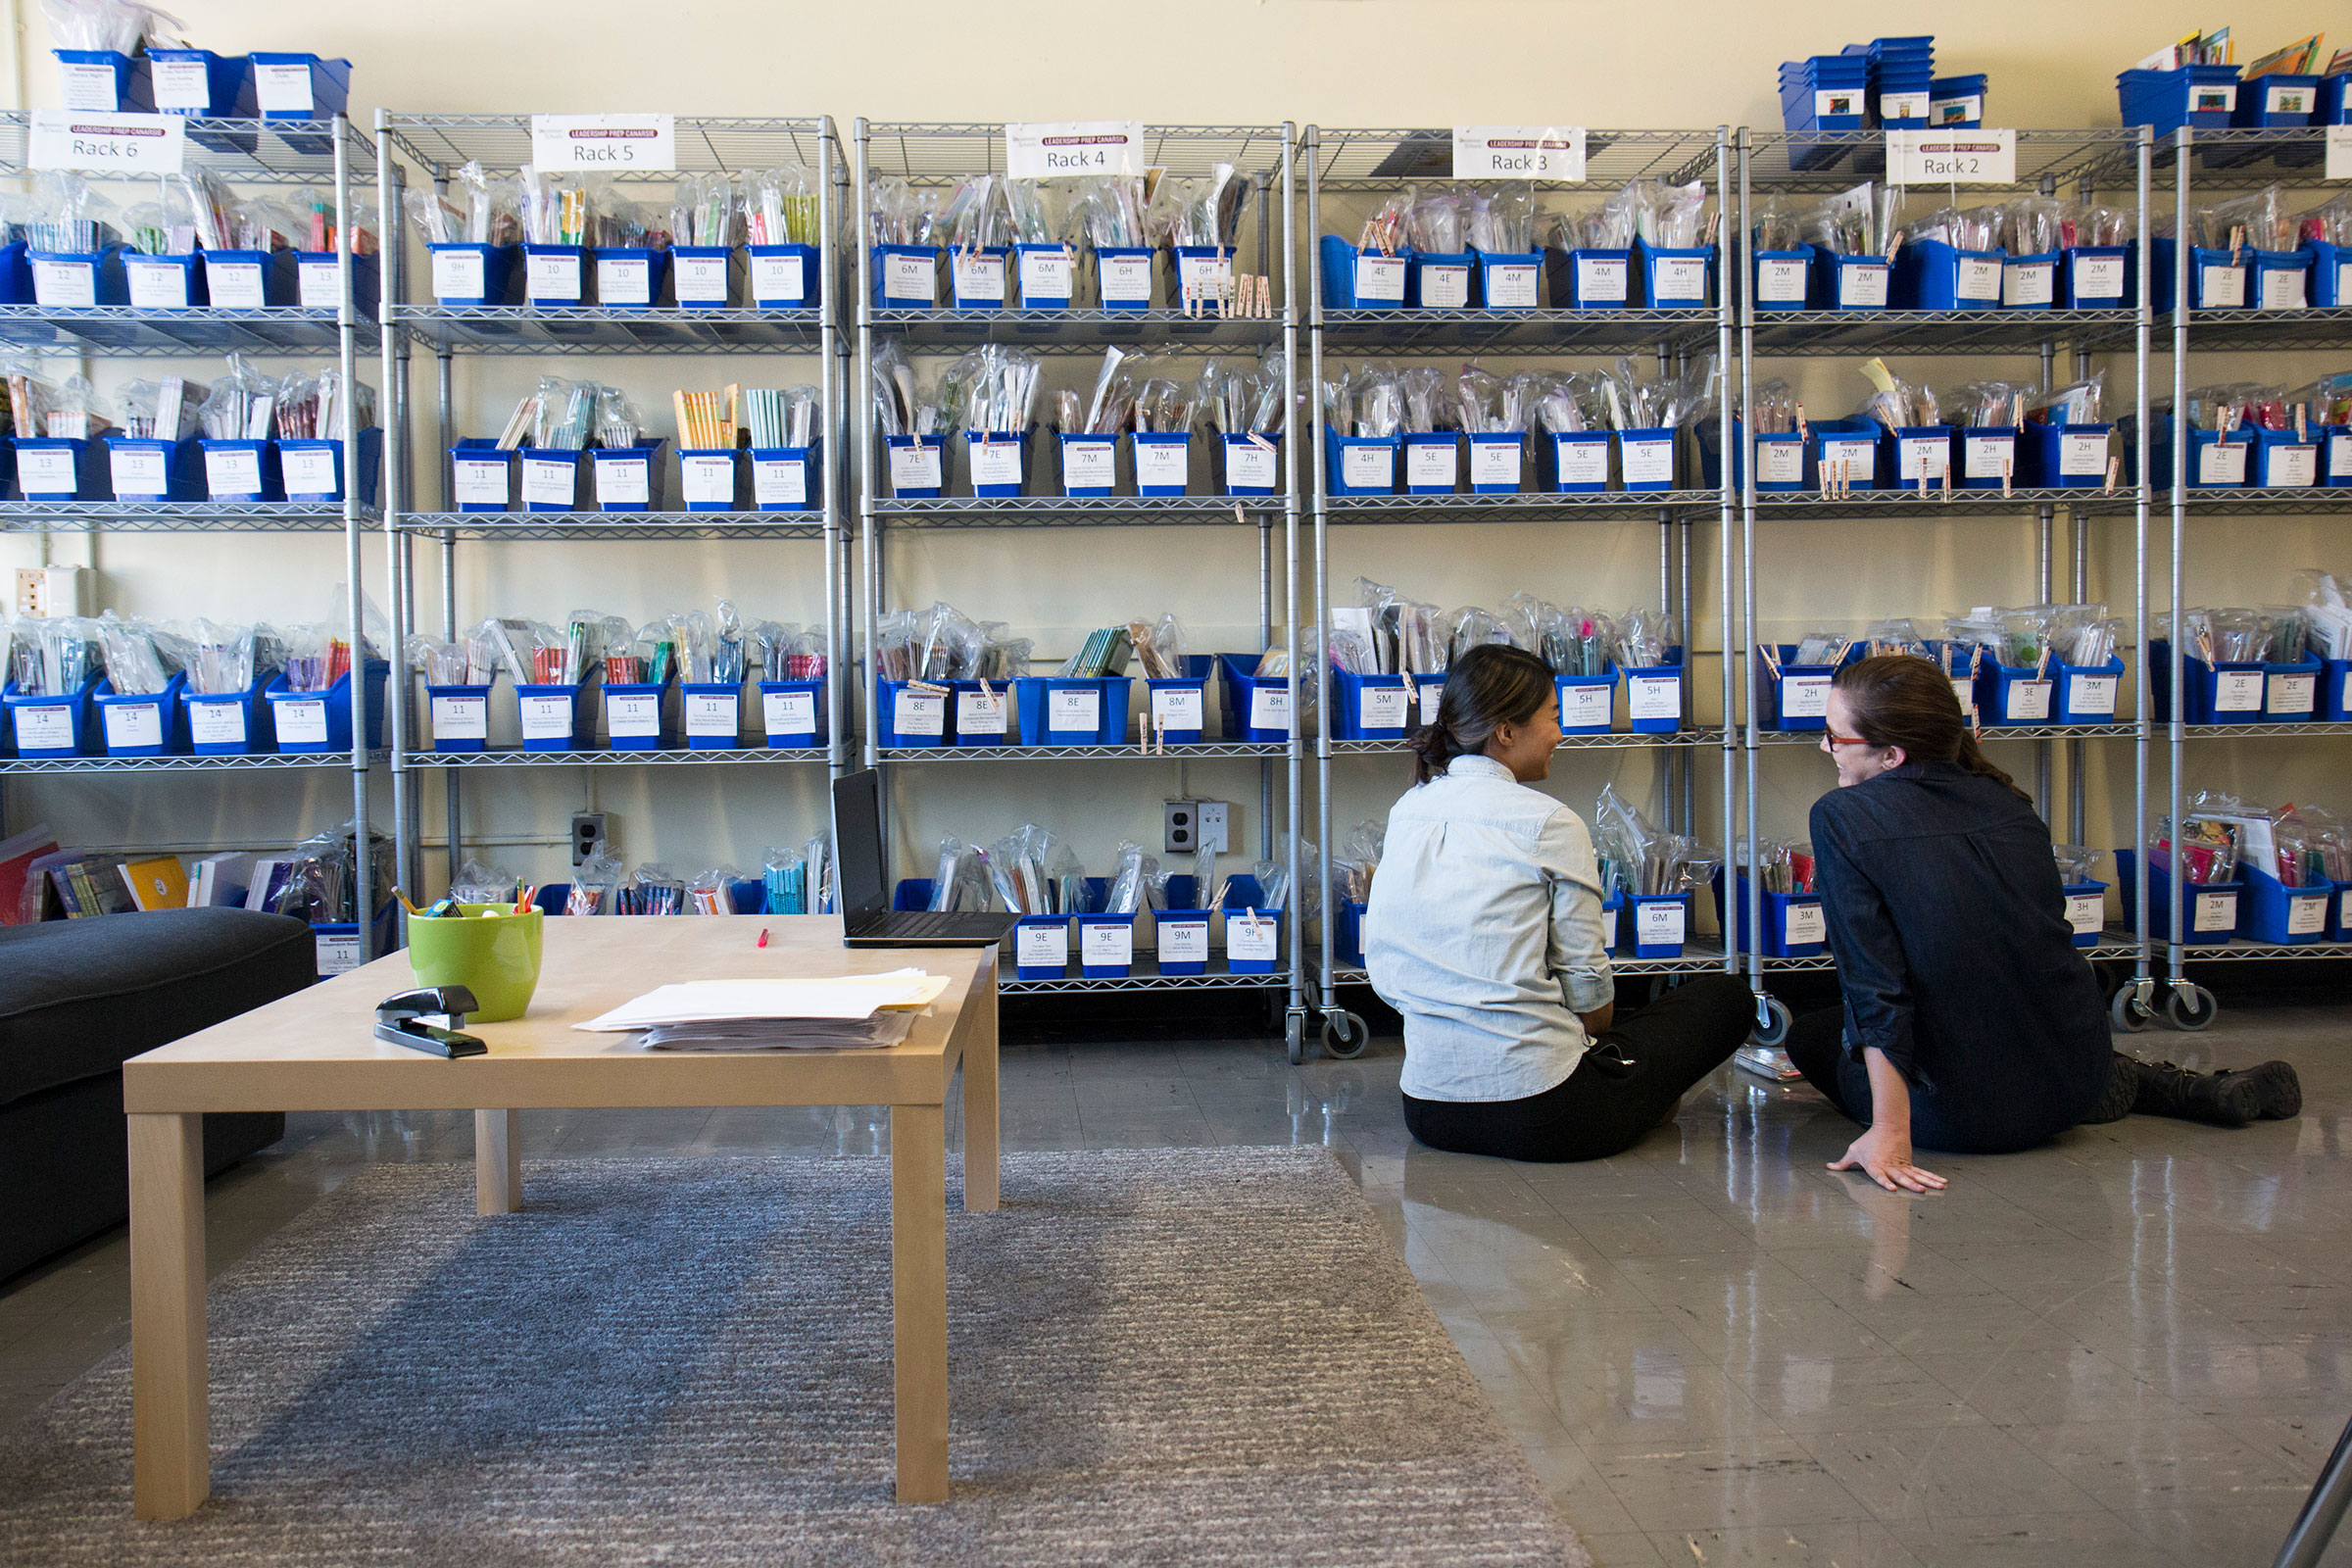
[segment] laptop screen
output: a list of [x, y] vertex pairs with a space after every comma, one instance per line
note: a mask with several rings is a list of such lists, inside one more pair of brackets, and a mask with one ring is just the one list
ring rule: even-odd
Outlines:
[[845, 929], [854, 933], [864, 922], [886, 910], [888, 902], [881, 837], [877, 771], [867, 769], [844, 774], [833, 783], [833, 824]]

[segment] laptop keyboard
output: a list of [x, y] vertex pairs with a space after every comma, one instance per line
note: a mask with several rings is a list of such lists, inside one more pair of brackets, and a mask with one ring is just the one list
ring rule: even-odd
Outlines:
[[897, 936], [924, 936], [950, 934], [960, 928], [958, 923], [967, 917], [955, 911], [895, 912], [884, 926], [886, 934]]

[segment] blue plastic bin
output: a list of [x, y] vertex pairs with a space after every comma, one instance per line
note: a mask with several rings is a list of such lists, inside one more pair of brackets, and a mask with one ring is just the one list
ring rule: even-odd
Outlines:
[[1392, 254], [1357, 248], [1339, 235], [1323, 235], [1319, 245], [1324, 305], [1331, 310], [1401, 311], [1406, 303], [1411, 255], [1409, 248]]
[[1617, 673], [1613, 663], [1604, 674], [1596, 676], [1559, 674], [1555, 678], [1560, 726], [1564, 734], [1577, 735], [1606, 734], [1613, 728]]
[[2287, 723], [2308, 721], [2314, 719], [2319, 704], [2319, 689], [2324, 673], [2323, 660], [2315, 658], [2290, 663], [2265, 662], [2262, 666], [2264, 677], [2264, 699], [2262, 717], [2266, 723]]
[[1470, 304], [1475, 258], [1472, 252], [1446, 253], [1427, 253], [1408, 250], [1407, 304], [1411, 310], [1466, 310]]
[[534, 514], [567, 514], [588, 509], [592, 468], [584, 451], [523, 447], [516, 452], [522, 512]]
[[2095, 880], [2062, 886], [2065, 903], [2065, 914], [2073, 933], [2073, 945], [2080, 949], [2094, 948], [2101, 942], [2105, 929], [2105, 894], [2109, 885]]
[[821, 505], [821, 478], [815, 447], [754, 448], [747, 449], [753, 507], [757, 511], [811, 511]]
[[1760, 657], [1752, 661], [1756, 672], [1759, 726], [1780, 731], [1820, 731], [1826, 729], [1826, 703], [1830, 685], [1838, 667], [1831, 664], [1795, 664], [1796, 644], [1779, 644], [1775, 650], [1781, 662], [1778, 676]]
[[1806, 245], [1788, 251], [1754, 252], [1750, 295], [1757, 313], [1797, 312], [1807, 308], [1813, 293], [1811, 276], [1814, 249]]
[[2320, 444], [2316, 434], [2307, 433], [2306, 439], [2297, 439], [2295, 431], [2253, 428], [2252, 485], [2269, 488], [2309, 488], [2320, 482]]
[[1459, 487], [1461, 435], [1452, 431], [1407, 432], [1399, 436], [1405, 494], [1453, 494]]
[[1193, 975], [1206, 972], [1209, 948], [1208, 941], [1211, 911], [1198, 909], [1169, 909], [1153, 911], [1155, 958], [1158, 971], [1164, 975]]
[[264, 440], [199, 438], [206, 493], [211, 501], [250, 503], [283, 501], [282, 479], [274, 442]]
[[194, 502], [205, 498], [202, 450], [197, 439], [166, 440], [110, 435], [105, 438], [110, 489], [116, 500], [125, 502]]
[[[1826, 922], [1821, 896], [1817, 893], [1784, 894], [1764, 891], [1762, 898], [1763, 956], [1771, 957], [1805, 958], [1817, 956], [1827, 951]], [[1724, 873], [1719, 869], [1711, 882], [1719, 930], [1735, 933], [1736, 951], [1743, 954], [1752, 950], [1749, 922], [1750, 883], [1743, 871], [1734, 877], [1734, 908], [1728, 915], [1724, 907]]]
[[1138, 496], [1183, 496], [1189, 491], [1191, 432], [1138, 432], [1130, 433], [1132, 466]]
[[1102, 309], [1108, 311], [1149, 311], [1154, 299], [1153, 274], [1156, 253], [1152, 247], [1097, 247], [1094, 251], [1098, 297]]
[[1235, 875], [1228, 884], [1221, 910], [1224, 917], [1228, 972], [1238, 974], [1273, 974], [1280, 963], [1286, 911], [1258, 909], [1261, 891], [1254, 876]]
[[1979, 311], [1998, 308], [2001, 300], [2005, 253], [1999, 250], [1963, 251], [1938, 240], [1922, 240], [1903, 246], [1893, 260], [1890, 291], [1895, 309], [1938, 311]]
[[682, 449], [677, 450], [680, 505], [687, 513], [735, 513], [745, 510], [745, 481], [742, 452], [739, 448], [710, 449]]
[[66, 111], [89, 114], [141, 114], [155, 111], [149, 61], [143, 56], [134, 58], [114, 50], [53, 49], [60, 74], [61, 105]]
[[1582, 311], [1625, 311], [1637, 307], [1642, 300], [1631, 249], [1579, 248], [1546, 253], [1553, 261], [1555, 301], [1565, 308]]
[[2320, 691], [2319, 718], [2331, 722], [2352, 721], [2352, 661], [2324, 660]]
[[1618, 670], [1624, 681], [1629, 729], [1636, 733], [1679, 733], [1683, 722], [1685, 670], [1679, 645], [1667, 650], [1674, 662], [1652, 666], [1627, 666]]
[[1134, 959], [1134, 933], [1136, 918], [1135, 914], [1082, 913], [1077, 916], [1081, 973], [1087, 978], [1125, 978], [1131, 973]]
[[1010, 253], [1008, 247], [978, 247], [970, 248], [950, 248], [946, 253], [949, 265], [951, 300], [957, 311], [1004, 310], [1013, 297], [1010, 273]]
[[611, 512], [643, 512], [659, 510], [662, 501], [666, 465], [663, 456], [667, 438], [647, 437], [626, 448], [593, 449], [587, 454], [591, 472], [591, 490], [597, 510]]
[[2021, 482], [2033, 486], [2059, 488], [2096, 488], [2106, 484], [2110, 462], [2112, 423], [2053, 423], [2030, 421], [2025, 429], [2020, 453]]
[[1358, 674], [1335, 670], [1331, 674], [1330, 710], [1327, 717], [1335, 740], [1400, 742], [1414, 726], [1412, 695], [1405, 675]]
[[1069, 961], [1072, 916], [1065, 914], [1020, 916], [1015, 919], [1012, 937], [1013, 959], [1016, 978], [1023, 980], [1057, 980], [1065, 977]]
[[1648, 959], [1680, 958], [1688, 940], [1692, 895], [1687, 892], [1669, 895], [1628, 895], [1620, 920], [1620, 955]]
[[1488, 311], [1534, 309], [1543, 306], [1544, 259], [1543, 253], [1491, 253], [1474, 251], [1479, 304]]
[[1931, 128], [1981, 128], [1987, 78], [1984, 73], [1933, 78], [1931, 85], [1928, 123]]
[[1941, 424], [1929, 426], [1882, 428], [1881, 442], [1883, 453], [1879, 470], [1890, 476], [1896, 488], [1920, 492], [1940, 489], [1952, 467], [1953, 427]]
[[2017, 483], [2017, 430], [2010, 426], [1957, 428], [1954, 432], [1954, 447], [1958, 462], [1957, 484], [1964, 489], [1996, 489]]
[[1880, 427], [1872, 420], [1860, 417], [1810, 421], [1808, 489], [1820, 486], [1825, 468], [1848, 490], [1860, 491], [1877, 488], [1883, 466], [1879, 461]]
[[1328, 471], [1328, 494], [1334, 497], [1354, 497], [1396, 494], [1397, 488], [1399, 438], [1342, 436], [1326, 427], [1326, 456]]
[[523, 751], [546, 753], [592, 750], [595, 731], [594, 685], [527, 684], [516, 685], [517, 708]]
[[666, 697], [667, 681], [661, 682], [606, 683], [602, 686], [607, 751], [650, 751], [670, 749], [675, 734], [668, 720]]
[[[353, 745], [352, 671], [347, 671], [322, 692], [297, 693], [290, 690], [281, 672], [264, 692], [270, 705], [277, 751], [282, 754], [347, 754]], [[385, 706], [384, 693], [390, 666], [386, 662], [370, 660], [364, 666], [365, 748], [371, 751], [381, 748]]]
[[735, 682], [680, 683], [681, 727], [688, 750], [735, 750], [741, 746], [742, 709], [742, 685]]
[[1516, 494], [1522, 489], [1525, 475], [1525, 454], [1527, 438], [1524, 432], [1474, 432], [1469, 435], [1470, 488], [1475, 494]]
[[824, 679], [806, 680], [762, 680], [758, 683], [764, 745], [772, 749], [818, 747], [829, 739], [829, 718]]
[[184, 710], [179, 700], [186, 683], [185, 671], [172, 673], [162, 692], [134, 695], [117, 695], [110, 680], [102, 680], [92, 693], [98, 723], [107, 755], [119, 757], [145, 757], [187, 754], [189, 741]]
[[2336, 885], [2328, 880], [2302, 887], [2287, 887], [2257, 865], [2241, 864], [2236, 874], [2244, 889], [2238, 901], [2238, 935], [2269, 945], [2307, 945], [2327, 941], [2330, 915], [2336, 901]]
[[620, 309], [651, 309], [662, 301], [671, 252], [648, 247], [608, 247], [589, 250], [588, 257], [593, 272], [596, 302], [602, 307]]
[[1226, 739], [1258, 743], [1279, 743], [1291, 739], [1295, 723], [1289, 676], [1254, 676], [1260, 654], [1218, 654], [1216, 658], [1222, 678], [1220, 688]]
[[[342, 305], [341, 257], [335, 252], [296, 252], [297, 303], [305, 310], [338, 311]], [[380, 260], [374, 255], [352, 255], [352, 304], [358, 316], [372, 320], [377, 313], [380, 285]]]
[[2260, 311], [2301, 311], [2311, 305], [2311, 278], [2314, 256], [2307, 247], [2288, 251], [2250, 249], [2245, 253], [2251, 269], [2248, 285], [2252, 307]]
[[1816, 310], [1880, 311], [1887, 308], [1892, 297], [1892, 269], [1884, 257], [1869, 255], [1839, 255], [1819, 246], [1809, 246], [1812, 259], [1808, 307]]
[[2122, 123], [2127, 127], [2151, 125], [2161, 137], [2185, 126], [2198, 129], [2216, 129], [2229, 127], [2237, 102], [2239, 68], [2233, 65], [2218, 66], [2189, 65], [2171, 71], [2127, 70], [2117, 76]]
[[29, 304], [33, 302], [29, 267], [26, 257], [27, 248], [24, 240], [14, 240], [0, 247], [0, 304]]
[[576, 308], [588, 304], [593, 276], [584, 247], [531, 243], [522, 244], [525, 303], [535, 308]]
[[946, 463], [944, 435], [891, 435], [885, 437], [887, 466], [892, 495], [898, 499], [936, 499], [943, 494]]
[[730, 246], [672, 246], [668, 254], [671, 291], [676, 305], [683, 311], [725, 309], [733, 304], [735, 293], [736, 251]]
[[18, 437], [14, 441], [17, 492], [27, 501], [104, 500], [111, 496], [111, 467], [107, 447], [97, 441], [61, 437]]
[[[346, 466], [342, 440], [281, 440], [277, 442], [283, 487], [288, 501], [339, 505], [345, 498]], [[382, 451], [381, 427], [369, 427], [356, 433], [358, 451], [356, 499], [361, 506], [373, 507], [377, 500]]]
[[2279, 73], [2268, 73], [2240, 81], [2230, 122], [2234, 127], [2263, 129], [2297, 128], [2312, 125], [2320, 106], [2320, 75]]
[[1545, 461], [1544, 472], [1553, 493], [1596, 493], [1606, 491], [1610, 477], [1612, 441], [1609, 431], [1587, 431], [1571, 433], [1552, 433], [1543, 438], [1540, 450]]
[[191, 752], [196, 755], [238, 756], [266, 753], [270, 739], [267, 716], [269, 706], [264, 695], [271, 676], [265, 671], [245, 693], [202, 694], [183, 688], [180, 697]]
[[1182, 308], [1188, 284], [1197, 291], [1200, 303], [1196, 308], [1205, 312], [1215, 310], [1234, 271], [1235, 248], [1218, 246], [1171, 246], [1170, 250], [1171, 305]]
[[1119, 437], [1114, 434], [1064, 433], [1057, 435], [1063, 496], [1101, 499], [1114, 494], [1117, 488]]
[[937, 247], [886, 244], [872, 246], [871, 261], [875, 306], [888, 310], [934, 309], [938, 299], [941, 251]]
[[1715, 250], [1711, 247], [1682, 248], [1651, 247], [1637, 241], [1635, 249], [1639, 280], [1645, 306], [1651, 310], [1704, 309], [1713, 303]]
[[2308, 298], [2312, 307], [2331, 309], [2352, 306], [2352, 247], [2340, 247], [2327, 241], [2314, 239], [2305, 241], [2304, 249], [2313, 257]]
[[952, 693], [952, 745], [958, 747], [1002, 747], [1014, 745], [1019, 737], [1014, 689], [1010, 680], [958, 679], [946, 682]]
[[[2210, 665], [2193, 655], [2183, 655], [2182, 722], [2195, 725], [2262, 722], [2266, 695], [2265, 666], [2258, 662], [2218, 662]], [[2172, 710], [2171, 653], [2168, 639], [2152, 639], [2147, 656], [2151, 700], [2154, 719], [2168, 718]]]
[[[2253, 475], [2254, 430], [2242, 425], [2227, 433], [2193, 427], [2188, 430], [2186, 483], [2193, 488], [2238, 488], [2249, 483]], [[2172, 484], [2175, 458], [2173, 437], [2174, 421], [2169, 414], [2153, 415], [2149, 430], [2150, 484], [2161, 490]], [[2135, 468], [2136, 442], [2126, 447], [2126, 470]]]
[[[155, 111], [196, 119], [257, 119], [259, 114], [250, 59], [242, 55], [224, 56], [203, 49], [156, 47], [151, 41], [147, 49]], [[251, 153], [254, 138], [190, 128], [189, 139], [214, 151]]]
[[211, 308], [248, 310], [292, 306], [298, 302], [298, 283], [293, 251], [212, 250], [203, 253], [205, 288]]
[[932, 682], [882, 681], [878, 683], [878, 713], [872, 718], [881, 748], [939, 748], [948, 742], [953, 696], [945, 686]]
[[1144, 733], [1164, 745], [1192, 745], [1200, 743], [1206, 734], [1207, 690], [1214, 662], [1209, 656], [1187, 655], [1185, 659], [1185, 676], [1145, 680], [1147, 709], [1141, 716]]
[[[2244, 309], [2252, 304], [2250, 252], [2195, 246], [2189, 247], [2189, 304], [2196, 311]], [[2150, 296], [2153, 312], [2160, 316], [2174, 313], [2177, 291], [2178, 242], [2171, 236], [2157, 236], [2152, 240]]]
[[2053, 707], [2057, 676], [2055, 667], [2043, 668], [2034, 665], [2005, 666], [1988, 660], [1978, 667], [1974, 680], [1976, 711], [1982, 723], [1997, 726], [2041, 725], [2053, 722]]
[[1673, 490], [1679, 481], [1675, 463], [1676, 429], [1668, 427], [1651, 429], [1628, 429], [1617, 432], [1618, 465], [1622, 488], [1629, 492]]
[[1021, 309], [1028, 311], [1067, 311], [1076, 302], [1077, 265], [1074, 249], [1062, 244], [1025, 243], [1012, 246], [1014, 281]]
[[747, 248], [748, 294], [755, 309], [803, 311], [815, 308], [818, 300], [817, 280], [818, 253], [812, 245], [796, 244], [755, 245]]
[[462, 438], [450, 451], [456, 511], [463, 514], [505, 513], [514, 509], [515, 453], [498, 450], [495, 438]]
[[2132, 250], [2125, 246], [2077, 246], [2062, 250], [2058, 280], [2058, 308], [2072, 310], [2122, 309], [2135, 294], [2132, 285], [2134, 262]]
[[[324, 121], [347, 111], [351, 63], [344, 59], [325, 59], [310, 53], [254, 51], [250, 56], [259, 107], [265, 121]], [[309, 137], [286, 134], [287, 145], [315, 156], [331, 150], [331, 139], [325, 136]]]
[[199, 252], [179, 255], [148, 255], [126, 249], [121, 256], [128, 304], [142, 310], [171, 311], [204, 307], [210, 302]]
[[1221, 437], [1224, 493], [1229, 497], [1273, 496], [1281, 487], [1283, 479], [1281, 436], [1250, 433], [1228, 434]]
[[1027, 458], [1029, 441], [1027, 433], [965, 430], [964, 436], [972, 495], [982, 498], [1016, 498], [1025, 493], [1028, 473]]
[[0, 693], [14, 735], [17, 757], [29, 760], [97, 755], [102, 742], [94, 710], [94, 694], [103, 681], [103, 675], [92, 675], [72, 696], [48, 697], [21, 693], [12, 680]]
[[2004, 255], [2000, 308], [2013, 311], [2034, 311], [2054, 309], [2058, 298], [2061, 253], [2054, 251], [2028, 255]]
[[1133, 679], [1124, 676], [1095, 678], [1024, 677], [1013, 681], [1020, 746], [1115, 746], [1125, 742]]
[[2323, 449], [2321, 455], [2322, 482], [2328, 487], [2352, 487], [2352, 424], [2331, 424], [2320, 426]]
[[28, 249], [26, 255], [32, 277], [33, 303], [55, 310], [129, 303], [120, 245], [111, 245], [93, 253], [51, 253]]
[[2111, 724], [2117, 721], [2126, 665], [2120, 654], [2103, 665], [2087, 666], [2055, 662], [2054, 722], [2068, 726]]
[[486, 750], [488, 730], [488, 705], [492, 684], [427, 685], [423, 687], [427, 700], [427, 731], [433, 752], [441, 754], [478, 754]]

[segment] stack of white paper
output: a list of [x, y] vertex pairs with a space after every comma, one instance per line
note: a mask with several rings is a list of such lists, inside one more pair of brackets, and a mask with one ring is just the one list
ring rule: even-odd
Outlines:
[[709, 981], [664, 985], [576, 1028], [596, 1032], [644, 1032], [650, 1048], [709, 1050], [868, 1049], [898, 1044], [906, 1038], [916, 1015], [945, 992], [947, 978], [907, 968], [880, 975], [795, 979]]

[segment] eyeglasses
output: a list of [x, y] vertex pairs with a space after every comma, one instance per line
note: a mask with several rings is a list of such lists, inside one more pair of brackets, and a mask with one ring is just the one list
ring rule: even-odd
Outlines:
[[1823, 748], [1835, 752], [1837, 748], [1846, 746], [1867, 747], [1873, 744], [1861, 737], [1841, 736], [1824, 731]]

